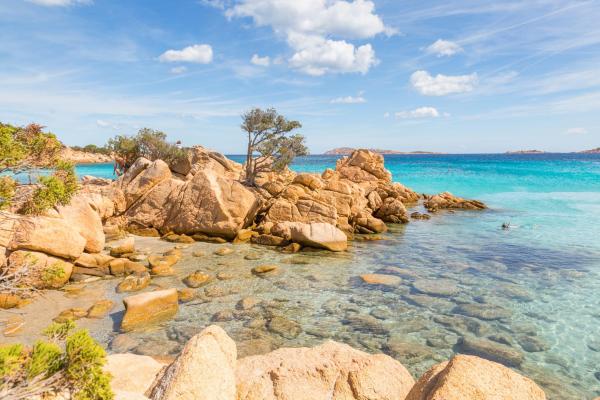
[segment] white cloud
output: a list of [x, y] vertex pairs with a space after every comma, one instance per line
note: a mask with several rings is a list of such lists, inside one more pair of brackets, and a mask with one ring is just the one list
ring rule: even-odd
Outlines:
[[363, 74], [367, 73], [371, 66], [376, 65], [378, 61], [375, 56], [375, 52], [370, 44], [367, 44], [357, 47], [343, 40], [331, 40], [318, 37], [305, 37], [302, 40], [301, 36], [295, 36], [293, 40], [297, 51], [288, 62], [290, 66], [307, 74], [315, 76], [319, 76], [329, 73], [351, 73], [358, 72]]
[[583, 135], [588, 133], [588, 130], [584, 128], [578, 127], [574, 127], [576, 128], [570, 128], [565, 132], [569, 135]]
[[[436, 108], [432, 107], [420, 107], [413, 110], [407, 111], [396, 112], [395, 114], [396, 118], [403, 119], [414, 119], [437, 118], [442, 116], [442, 115]], [[443, 114], [443, 116], [448, 116], [450, 114]]]
[[436, 55], [437, 57], [450, 56], [454, 55], [463, 51], [461, 46], [454, 42], [439, 39], [425, 49], [426, 53]]
[[353, 97], [355, 96], [351, 96], [339, 97], [331, 100], [330, 103], [335, 104], [353, 104], [366, 103], [366, 99], [362, 96], [358, 95], [360, 96]]
[[328, 73], [366, 73], [372, 66], [377, 64], [374, 50], [369, 43], [357, 47], [346, 40], [353, 39], [367, 39], [379, 34], [394, 34], [395, 30], [385, 25], [382, 20], [375, 12], [375, 4], [369, 0], [355, 0], [351, 2], [343, 0], [330, 1], [326, 0], [241, 0], [238, 4], [226, 11], [227, 18], [242, 17], [251, 17], [257, 26], [270, 26], [276, 34], [284, 38], [294, 51], [293, 56], [288, 60], [291, 67], [311, 75], [322, 75]]
[[389, 112], [385, 112], [384, 114], [384, 118], [389, 118], [390, 117], [390, 113]]
[[77, 4], [91, 4], [93, 0], [26, 0], [28, 2], [43, 6], [54, 7], [56, 6], [61, 7], [69, 6]]
[[427, 96], [441, 96], [456, 93], [460, 93], [472, 91], [478, 82], [478, 77], [476, 73], [468, 75], [450, 76], [439, 74], [434, 77], [426, 71], [421, 70], [414, 72], [411, 76], [410, 81], [413, 87], [420, 93]]
[[178, 66], [170, 69], [170, 72], [173, 74], [181, 74], [186, 72], [187, 71], [187, 67], [185, 66]]
[[163, 53], [158, 59], [162, 62], [187, 62], [205, 64], [211, 63], [213, 59], [213, 51], [211, 46], [206, 44], [195, 44], [197, 45], [188, 46], [181, 50], [169, 50]]
[[271, 61], [269, 56], [260, 57], [258, 54], [254, 54], [251, 59], [251, 63], [258, 66], [268, 67], [270, 65]]

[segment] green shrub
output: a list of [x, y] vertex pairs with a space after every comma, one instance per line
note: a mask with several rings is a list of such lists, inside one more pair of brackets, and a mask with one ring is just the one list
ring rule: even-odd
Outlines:
[[20, 344], [12, 344], [8, 345], [4, 345], [0, 346], [0, 382], [7, 381], [16, 373], [20, 371], [26, 359], [23, 346]]
[[110, 400], [114, 397], [110, 387], [110, 376], [101, 370], [107, 358], [104, 349], [90, 337], [87, 330], [81, 330], [71, 333], [75, 325], [71, 320], [64, 323], [54, 323], [43, 332], [51, 341], [37, 341], [31, 350], [25, 349], [21, 344], [0, 346], [0, 394], [12, 399], [26, 399], [32, 396], [49, 394], [65, 391], [69, 392], [73, 400]]
[[126, 170], [134, 161], [140, 157], [144, 157], [152, 161], [160, 159], [170, 164], [180, 159], [186, 155], [186, 151], [175, 144], [167, 142], [167, 135], [163, 132], [147, 128], [144, 128], [139, 130], [135, 136], [128, 136], [120, 135], [113, 138], [108, 141], [107, 148], [123, 161]]
[[47, 377], [59, 371], [62, 366], [62, 350], [56, 343], [52, 343], [41, 341], [37, 341], [34, 345], [29, 359], [26, 366], [27, 376], [28, 379], [32, 379], [40, 376]]
[[59, 153], [63, 146], [54, 134], [43, 131], [44, 127], [37, 124], [30, 124], [24, 127], [18, 127], [7, 124], [0, 123], [0, 172], [7, 170], [17, 171], [33, 169], [43, 167], [51, 167], [56, 161]]
[[14, 196], [16, 188], [16, 181], [8, 176], [2, 176], [0, 179], [0, 210], [8, 208], [11, 204], [12, 199]]
[[49, 209], [58, 205], [64, 205], [68, 204], [73, 196], [76, 192], [78, 187], [75, 171], [73, 164], [63, 161], [59, 161], [56, 166], [54, 172], [49, 176], [43, 176], [38, 179], [41, 186], [36, 189], [31, 198], [25, 207], [24, 212], [27, 214], [39, 214]]

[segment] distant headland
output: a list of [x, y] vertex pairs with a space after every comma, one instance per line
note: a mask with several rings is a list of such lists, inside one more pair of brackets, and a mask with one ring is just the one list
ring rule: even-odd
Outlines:
[[597, 148], [583, 151], [582, 151], [579, 153], [586, 154], [600, 154], [600, 147]]
[[547, 153], [545, 151], [537, 150], [519, 150], [517, 151], [508, 151], [504, 154], [543, 154]]
[[[375, 153], [387, 155], [392, 154], [440, 154], [442, 153], [437, 153], [425, 151], [418, 151], [406, 152], [394, 150], [380, 149], [367, 149], [370, 151]], [[335, 148], [327, 151], [322, 154], [329, 155], [349, 155], [357, 149], [349, 147], [341, 147], [339, 148]]]

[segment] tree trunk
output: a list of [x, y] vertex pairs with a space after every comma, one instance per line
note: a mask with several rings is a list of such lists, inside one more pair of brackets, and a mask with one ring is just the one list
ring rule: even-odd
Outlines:
[[253, 168], [254, 170], [253, 155], [253, 149], [251, 143], [251, 135], [252, 134], [248, 133], [248, 140], [246, 160], [246, 180], [247, 184], [252, 185], [254, 185], [254, 173]]

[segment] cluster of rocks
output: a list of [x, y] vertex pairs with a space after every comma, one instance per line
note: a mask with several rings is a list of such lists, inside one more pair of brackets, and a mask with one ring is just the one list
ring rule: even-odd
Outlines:
[[368, 354], [344, 344], [328, 341], [314, 348], [283, 348], [264, 354], [238, 359], [236, 344], [220, 327], [212, 325], [191, 338], [176, 359], [171, 364], [164, 364], [150, 357], [130, 354], [110, 354], [105, 368], [113, 376], [112, 385], [117, 399], [160, 400], [179, 399], [228, 400], [247, 400], [322, 399], [419, 400], [506, 399], [537, 400], [546, 399], [544, 392], [531, 380], [500, 364], [473, 356], [457, 355], [450, 360], [434, 366], [416, 381], [401, 363], [384, 354]]
[[[298, 252], [303, 246], [343, 252], [355, 233], [368, 234], [385, 232], [387, 223], [407, 223], [410, 217], [406, 207], [418, 203], [423, 197], [399, 183], [394, 183], [381, 155], [365, 150], [358, 150], [338, 161], [335, 170], [328, 169], [320, 175], [303, 173], [297, 174], [291, 171], [261, 173], [256, 180], [256, 187], [243, 185], [244, 176], [242, 165], [201, 147], [193, 147], [186, 157], [169, 166], [162, 160], [150, 161], [141, 157], [116, 182], [86, 177], [80, 190], [68, 205], [58, 207], [38, 216], [25, 216], [12, 211], [0, 212], [0, 266], [4, 275], [22, 277], [21, 283], [38, 289], [59, 288], [71, 279], [77, 280], [90, 276], [143, 274], [170, 275], [173, 256], [151, 261], [149, 271], [139, 264], [138, 256], [132, 251], [112, 251], [110, 256], [102, 253], [106, 241], [122, 238], [127, 231], [142, 236], [161, 236], [166, 240], [178, 243], [190, 243], [196, 241], [252, 243], [282, 247], [286, 252]], [[445, 208], [479, 209], [485, 207], [482, 203], [461, 199], [444, 193], [440, 195], [425, 198], [425, 207], [434, 210]], [[13, 293], [2, 293], [0, 297], [0, 304], [14, 304], [16, 298]], [[425, 219], [424, 214], [413, 214], [412, 219]], [[142, 282], [147, 278], [136, 276]]]

